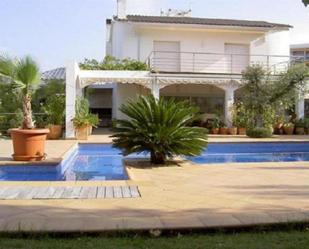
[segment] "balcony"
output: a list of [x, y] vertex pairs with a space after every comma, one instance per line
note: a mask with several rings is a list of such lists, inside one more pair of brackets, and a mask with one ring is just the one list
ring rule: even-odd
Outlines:
[[168, 73], [193, 73], [216, 74], [240, 74], [248, 65], [258, 64], [263, 66], [267, 70], [274, 74], [277, 74], [286, 70], [292, 61], [304, 61], [299, 58], [293, 58], [289, 56], [241, 54], [228, 54], [212, 53], [190, 52], [179, 52], [157, 51], [153, 51], [148, 58], [147, 62], [150, 68], [155, 72]]

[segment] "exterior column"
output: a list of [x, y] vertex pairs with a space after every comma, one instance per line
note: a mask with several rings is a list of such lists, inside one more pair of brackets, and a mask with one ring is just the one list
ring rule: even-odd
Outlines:
[[225, 90], [225, 103], [224, 107], [225, 117], [225, 122], [228, 127], [229, 127], [233, 126], [232, 115], [232, 110], [234, 103], [234, 93], [235, 89], [231, 87], [227, 87]]
[[152, 94], [155, 98], [156, 99], [158, 100], [160, 97], [160, 88], [156, 78], [155, 76], [152, 80], [151, 85], [151, 92]]
[[75, 106], [76, 96], [82, 93], [82, 92], [78, 84], [78, 80], [79, 68], [77, 63], [72, 61], [67, 64], [66, 71], [66, 95], [65, 124], [66, 124], [65, 135], [66, 138], [75, 138], [75, 132], [72, 120], [74, 118], [75, 114]]
[[304, 97], [302, 93], [298, 93], [296, 100], [295, 108], [296, 114], [298, 119], [300, 119], [304, 118], [305, 112], [305, 102]]

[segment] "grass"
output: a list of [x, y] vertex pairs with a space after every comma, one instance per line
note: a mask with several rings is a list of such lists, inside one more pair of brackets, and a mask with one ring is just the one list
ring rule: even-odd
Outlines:
[[67, 249], [154, 249], [202, 249], [206, 248], [215, 249], [263, 249], [267, 248], [276, 249], [305, 249], [309, 248], [309, 231], [305, 229], [301, 231], [280, 231], [258, 232], [219, 233], [207, 234], [198, 233], [194, 234], [168, 236], [164, 236], [156, 238], [147, 236], [139, 235], [100, 236], [75, 235], [68, 237], [64, 237], [45, 235], [24, 237], [15, 235], [3, 236], [0, 237], [0, 249], [52, 249], [56, 248]]

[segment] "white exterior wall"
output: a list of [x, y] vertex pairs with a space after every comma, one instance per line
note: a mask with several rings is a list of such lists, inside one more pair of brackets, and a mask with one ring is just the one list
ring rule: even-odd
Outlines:
[[[147, 62], [147, 59], [153, 50], [154, 41], [175, 41], [180, 43], [180, 52], [215, 53], [222, 54], [221, 58], [218, 54], [211, 60], [215, 58], [215, 68], [221, 68], [224, 63], [225, 44], [240, 44], [249, 46], [251, 62], [263, 63], [271, 65], [283, 62], [287, 62], [289, 54], [289, 30], [274, 31], [250, 30], [244, 30], [233, 28], [229, 30], [198, 28], [176, 27], [176, 25], [148, 25], [136, 24], [125, 22], [113, 21], [111, 29], [111, 39], [110, 50], [112, 55], [119, 59], [129, 58]], [[142, 87], [129, 85], [117, 84], [114, 90], [113, 103], [113, 118], [124, 118], [124, 115], [118, 110], [122, 103], [126, 103], [127, 99], [136, 97], [140, 92]], [[225, 93], [226, 100], [225, 107], [226, 122], [230, 125], [230, 113], [229, 109], [232, 104], [234, 89], [226, 88]], [[271, 57], [267, 58], [266, 55], [273, 55], [280, 56], [275, 58]], [[187, 55], [182, 55], [181, 61], [185, 61]], [[223, 72], [226, 69], [222, 68]]]
[[140, 95], [145, 95], [150, 93], [150, 90], [138, 85], [132, 84], [117, 84], [117, 85], [114, 89], [114, 93], [115, 93], [113, 97], [114, 98], [113, 103], [113, 114], [114, 118], [119, 119], [124, 119], [127, 117], [118, 109], [120, 108], [122, 104], [126, 103], [127, 101], [131, 99], [135, 99]]
[[[289, 56], [289, 45], [290, 43], [288, 30], [266, 32], [262, 31], [229, 30], [209, 29], [177, 28], [175, 26], [165, 26], [155, 27], [150, 25], [144, 26], [140, 26], [130, 23], [113, 21], [112, 34], [112, 55], [118, 58], [130, 58], [145, 61], [153, 50], [153, 41], [180, 41], [180, 51], [185, 52], [224, 53], [226, 43], [237, 44], [245, 44], [250, 46], [250, 54], [257, 55], [272, 55]], [[257, 62], [265, 59], [260, 56], [255, 56], [250, 59]], [[276, 63], [286, 59], [288, 58], [278, 58], [272, 63]]]
[[111, 49], [112, 53], [111, 55], [119, 59], [127, 58], [138, 59], [138, 36], [134, 30], [134, 29], [133, 25], [123, 22], [117, 22], [113, 21], [112, 25], [111, 34], [112, 38], [111, 43]]

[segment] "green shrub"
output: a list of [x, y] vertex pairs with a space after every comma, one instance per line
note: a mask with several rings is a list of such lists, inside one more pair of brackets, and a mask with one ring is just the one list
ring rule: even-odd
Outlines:
[[94, 59], [84, 59], [84, 62], [80, 63], [79, 67], [84, 70], [125, 70], [142, 71], [149, 70], [149, 69], [146, 63], [136, 60], [127, 58], [122, 60], [117, 59], [114, 57], [108, 55], [108, 56], [105, 57], [103, 61], [98, 61]]
[[254, 127], [256, 128], [251, 128], [247, 129], [247, 136], [253, 138], [267, 138], [272, 137], [273, 132], [272, 128], [262, 127]]
[[75, 106], [76, 111], [75, 116], [72, 120], [75, 128], [77, 128], [85, 126], [91, 126], [96, 127], [100, 122], [100, 120], [97, 114], [93, 114], [89, 112], [89, 102], [86, 98], [79, 97], [76, 101], [76, 108]]
[[152, 95], [147, 97], [140, 96], [136, 101], [130, 101], [119, 109], [130, 119], [126, 120], [117, 120], [117, 126], [116, 133], [113, 137], [114, 146], [121, 149], [125, 155], [136, 153], [149, 152], [151, 156], [151, 163], [156, 164], [164, 164], [167, 158], [170, 158], [176, 155], [194, 156], [199, 155], [207, 144], [207, 134], [206, 129], [197, 127], [189, 127], [190, 124], [199, 117], [198, 112], [198, 108], [194, 107], [186, 102], [177, 102], [173, 99], [167, 100], [164, 99], [156, 100]]
[[52, 96], [47, 99], [45, 108], [44, 108], [48, 116], [47, 123], [53, 125], [62, 125], [64, 121], [65, 103], [65, 96], [63, 95], [55, 95], [53, 96]]
[[23, 120], [23, 113], [21, 109], [17, 109], [17, 111], [15, 113], [13, 118], [9, 120], [10, 129], [11, 128], [18, 128], [22, 126]]

